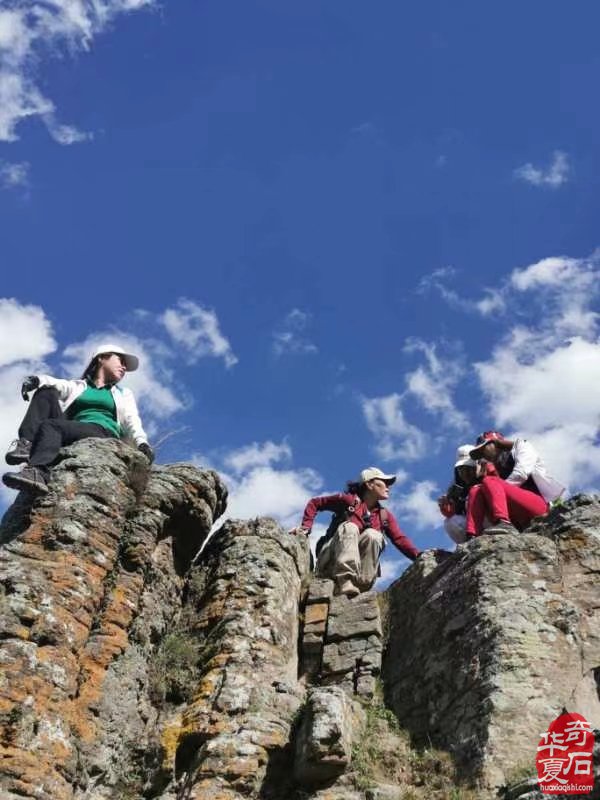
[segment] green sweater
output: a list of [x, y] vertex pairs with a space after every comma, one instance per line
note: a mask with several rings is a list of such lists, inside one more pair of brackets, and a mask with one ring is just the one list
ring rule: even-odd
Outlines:
[[110, 385], [99, 388], [89, 383], [87, 387], [83, 392], [72, 404], [67, 411], [68, 418], [79, 422], [97, 424], [107, 429], [116, 437], [121, 437], [121, 430], [116, 415], [116, 407]]

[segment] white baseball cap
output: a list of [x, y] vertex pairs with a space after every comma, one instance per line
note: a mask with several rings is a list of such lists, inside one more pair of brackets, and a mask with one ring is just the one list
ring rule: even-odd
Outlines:
[[469, 456], [475, 445], [466, 444], [458, 447], [456, 454], [456, 461], [454, 465], [454, 469], [461, 466], [467, 466], [476, 467], [476, 462]]
[[364, 483], [370, 480], [377, 479], [383, 480], [390, 487], [397, 479], [395, 475], [389, 475], [375, 467], [370, 467], [361, 471], [357, 483]]
[[86, 375], [94, 359], [101, 355], [113, 353], [122, 356], [126, 370], [126, 371], [131, 372], [137, 370], [139, 363], [138, 357], [125, 351], [122, 347], [113, 343], [106, 343], [98, 346], [93, 353], [84, 372], [84, 376]]

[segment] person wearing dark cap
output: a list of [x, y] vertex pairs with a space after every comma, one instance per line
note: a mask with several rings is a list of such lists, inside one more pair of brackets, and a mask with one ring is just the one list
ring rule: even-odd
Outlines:
[[327, 532], [317, 545], [317, 572], [320, 577], [332, 578], [334, 582], [334, 593], [352, 597], [371, 588], [379, 573], [379, 560], [385, 545], [384, 533], [407, 558], [415, 560], [420, 552], [411, 541], [401, 530], [393, 514], [381, 506], [381, 502], [388, 499], [390, 488], [396, 480], [396, 476], [386, 474], [376, 467], [370, 467], [361, 471], [357, 480], [348, 483], [346, 492], [313, 498], [307, 503], [300, 528], [293, 529], [291, 533], [309, 535], [318, 512], [331, 510], [334, 514]]
[[527, 440], [520, 438], [510, 441], [497, 431], [486, 431], [477, 438], [477, 445], [470, 453], [470, 457], [475, 460], [483, 459], [487, 464], [487, 474], [479, 484], [470, 490], [467, 511], [466, 533], [470, 538], [482, 534], [483, 522], [486, 515], [493, 521], [493, 525], [485, 530], [486, 534], [511, 533], [524, 530], [535, 516], [544, 516], [549, 511], [549, 504], [558, 499], [566, 489], [550, 476], [539, 454]]
[[93, 353], [81, 379], [65, 380], [42, 374], [28, 376], [22, 384], [21, 391], [24, 400], [28, 400], [29, 392], [35, 392], [18, 432], [19, 438], [13, 442], [5, 457], [9, 465], [25, 463], [25, 467], [19, 472], [8, 472], [3, 475], [4, 484], [17, 490], [26, 489], [46, 493], [50, 466], [56, 458], [61, 447], [84, 438], [95, 437], [130, 438], [152, 463], [154, 455], [142, 425], [133, 393], [129, 389], [118, 386], [124, 375], [137, 369], [139, 362], [137, 357], [115, 344], [101, 344]]

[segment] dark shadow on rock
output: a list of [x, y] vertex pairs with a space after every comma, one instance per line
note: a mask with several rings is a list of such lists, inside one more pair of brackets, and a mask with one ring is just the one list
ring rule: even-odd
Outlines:
[[31, 517], [32, 507], [37, 496], [35, 492], [25, 491], [20, 491], [14, 502], [5, 512], [0, 523], [0, 544], [6, 544], [13, 540], [26, 530], [30, 523]]

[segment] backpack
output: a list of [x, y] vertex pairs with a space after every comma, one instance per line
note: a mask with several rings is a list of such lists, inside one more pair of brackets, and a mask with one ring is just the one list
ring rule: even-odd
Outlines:
[[[320, 537], [316, 544], [315, 550], [317, 558], [323, 548], [333, 537], [338, 527], [349, 519], [355, 511], [357, 506], [362, 502], [359, 496], [354, 496], [354, 503], [342, 511], [333, 514], [329, 525], [324, 535]], [[389, 525], [389, 512], [384, 508], [380, 508], [380, 516], [382, 527], [382, 532], [386, 533]]]

